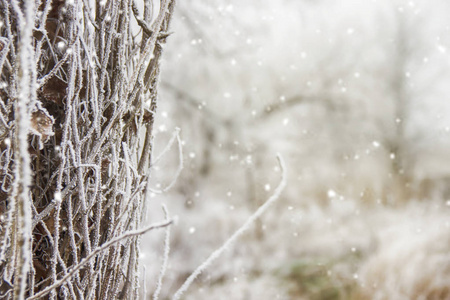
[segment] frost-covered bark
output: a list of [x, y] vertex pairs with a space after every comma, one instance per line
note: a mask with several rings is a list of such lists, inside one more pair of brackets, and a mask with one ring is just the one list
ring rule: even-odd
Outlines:
[[36, 1], [2, 0], [0, 4], [0, 204], [0, 297], [19, 299], [43, 297], [53, 299], [136, 299], [138, 288], [139, 233], [169, 225], [169, 221], [142, 229], [150, 172], [154, 117], [157, 106], [157, 91], [160, 57], [175, 4], [173, 0], [151, 1], [107, 0], [46, 0]]
[[31, 257], [31, 206], [30, 191], [31, 179], [30, 156], [28, 150], [27, 134], [30, 123], [29, 116], [29, 111], [36, 100], [36, 95], [35, 91], [36, 85], [36, 67], [33, 61], [34, 57], [34, 50], [31, 43], [33, 28], [31, 23], [26, 21], [34, 19], [34, 1], [24, 1], [25, 11], [23, 14], [16, 2], [12, 2], [13, 11], [17, 14], [17, 20], [22, 28], [20, 39], [18, 41], [18, 54], [16, 58], [17, 90], [14, 106], [15, 125], [14, 146], [14, 158], [15, 166], [12, 195], [10, 199], [11, 203], [14, 202], [10, 209], [14, 209], [11, 215], [14, 214], [13, 227], [14, 252], [13, 256], [14, 268], [14, 299], [24, 299], [27, 275], [30, 269]]

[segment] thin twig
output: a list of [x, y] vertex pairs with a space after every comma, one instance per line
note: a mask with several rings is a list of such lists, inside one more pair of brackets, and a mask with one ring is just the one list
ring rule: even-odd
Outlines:
[[175, 293], [172, 299], [174, 300], [178, 300], [189, 287], [198, 276], [212, 264], [215, 260], [219, 258], [221, 254], [231, 246], [245, 231], [249, 230], [250, 226], [269, 208], [280, 196], [287, 183], [287, 174], [285, 164], [283, 159], [279, 153], [277, 157], [281, 170], [281, 180], [271, 197], [252, 214], [240, 228], [236, 230], [234, 234], [220, 247], [216, 250], [198, 267], [194, 271], [186, 280], [182, 285]]
[[[170, 232], [171, 226], [167, 226], [165, 231], [164, 250], [163, 260], [158, 278], [157, 283], [157, 285], [155, 291], [153, 295], [153, 300], [158, 300], [160, 292], [162, 288], [162, 282], [167, 269], [168, 262], [169, 258], [170, 248]], [[163, 209], [166, 220], [169, 220], [169, 214], [166, 206], [164, 205], [163, 204]]]

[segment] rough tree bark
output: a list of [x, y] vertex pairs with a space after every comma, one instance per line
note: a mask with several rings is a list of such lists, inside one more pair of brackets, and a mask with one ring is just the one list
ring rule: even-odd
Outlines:
[[11, 299], [37, 298], [66, 299], [138, 299], [138, 279], [139, 234], [147, 230], [167, 226], [171, 222], [159, 223], [142, 231], [150, 172], [154, 116], [156, 111], [160, 59], [175, 4], [174, 0], [144, 1], [143, 10], [132, 0], [0, 0], [0, 291], [0, 298]]

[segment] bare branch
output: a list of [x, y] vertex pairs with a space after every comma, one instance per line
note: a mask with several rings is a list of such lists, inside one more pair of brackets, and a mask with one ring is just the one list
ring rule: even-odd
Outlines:
[[[165, 233], [164, 248], [163, 260], [158, 278], [157, 283], [157, 285], [155, 291], [153, 295], [153, 300], [158, 300], [160, 292], [162, 288], [162, 282], [167, 269], [168, 262], [169, 258], [170, 248], [170, 231], [171, 227], [167, 225]], [[166, 206], [164, 205], [163, 204], [163, 209], [165, 217], [168, 222], [169, 219], [169, 214]]]
[[236, 230], [234, 234], [219, 248], [212, 253], [186, 280], [182, 285], [175, 293], [172, 299], [174, 300], [178, 300], [190, 286], [198, 276], [212, 264], [215, 260], [219, 258], [221, 254], [231, 246], [243, 233], [247, 231], [250, 227], [268, 208], [270, 206], [279, 198], [287, 183], [287, 174], [285, 164], [283, 159], [279, 153], [277, 157], [281, 170], [281, 180], [279, 184], [270, 198], [254, 212], [240, 228]]

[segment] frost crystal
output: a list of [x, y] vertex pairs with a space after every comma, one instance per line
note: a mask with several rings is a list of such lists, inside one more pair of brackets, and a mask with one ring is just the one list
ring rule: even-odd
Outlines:
[[57, 202], [61, 202], [62, 201], [62, 197], [60, 192], [55, 192], [54, 196], [54, 200]]
[[61, 41], [57, 43], [57, 45], [58, 49], [63, 50], [64, 50], [65, 46], [66, 46], [65, 42]]

